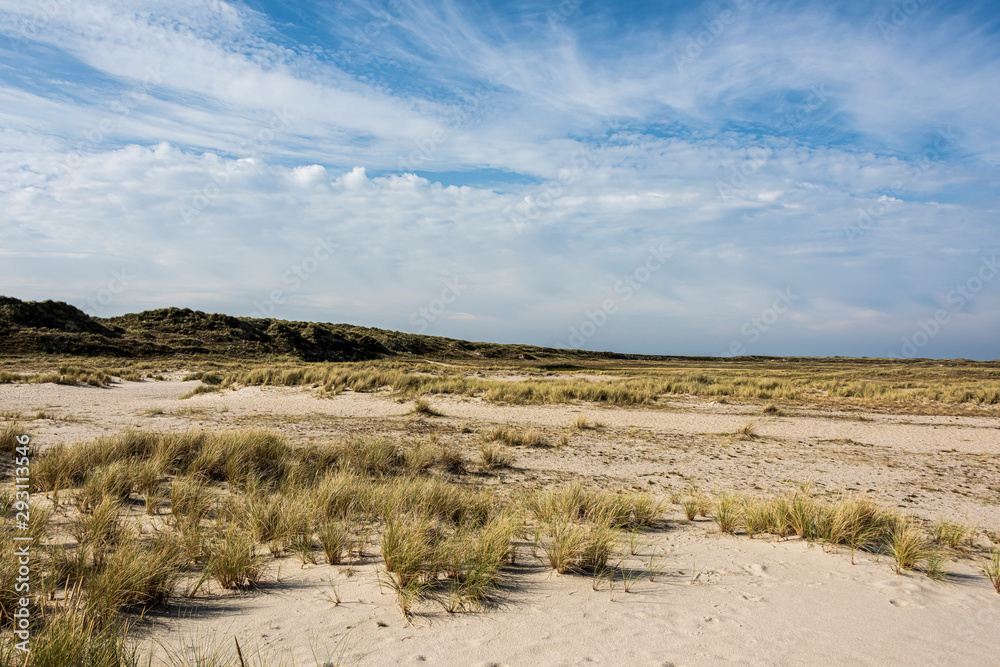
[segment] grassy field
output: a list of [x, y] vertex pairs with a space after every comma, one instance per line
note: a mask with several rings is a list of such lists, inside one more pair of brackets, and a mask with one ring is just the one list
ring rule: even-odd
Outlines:
[[[591, 361], [584, 364], [553, 364], [526, 362], [403, 360], [395, 359], [341, 363], [307, 363], [279, 357], [265, 362], [231, 362], [197, 358], [181, 362], [187, 378], [201, 380], [206, 386], [201, 391], [259, 385], [311, 387], [330, 396], [348, 389], [357, 392], [392, 391], [404, 398], [439, 394], [482, 398], [490, 402], [518, 404], [559, 404], [589, 402], [618, 406], [654, 406], [676, 398], [692, 397], [739, 402], [779, 401], [783, 404], [918, 414], [997, 414], [1000, 410], [1000, 364], [992, 362], [807, 359], [783, 360], [767, 359], [658, 362]], [[131, 361], [72, 358], [56, 361], [49, 357], [10, 358], [0, 362], [0, 382], [52, 382], [100, 385], [118, 378], [129, 380], [156, 379], [179, 367], [177, 359]], [[499, 374], [517, 374], [519, 379], [497, 378]]]

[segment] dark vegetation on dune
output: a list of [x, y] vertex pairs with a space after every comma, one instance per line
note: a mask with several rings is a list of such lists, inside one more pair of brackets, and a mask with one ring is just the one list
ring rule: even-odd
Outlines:
[[[164, 308], [108, 318], [91, 317], [73, 305], [56, 301], [25, 301], [0, 295], [0, 355], [8, 357], [55, 355], [82, 357], [166, 359], [171, 357], [262, 361], [278, 358], [288, 361], [321, 362], [364, 361], [412, 356], [441, 359], [525, 361], [543, 371], [573, 371], [590, 369], [604, 361], [704, 363], [740, 366], [762, 362], [784, 366], [805, 362], [812, 365], [835, 366], [849, 363], [855, 366], [878, 366], [886, 364], [886, 359], [814, 358], [753, 356], [731, 357], [665, 356], [559, 349], [527, 345], [474, 342], [436, 336], [413, 334], [353, 325], [228, 316], [181, 308]], [[971, 362], [967, 360], [894, 359], [891, 363], [904, 366], [994, 366], [993, 362]]]
[[236, 317], [177, 308], [159, 309], [109, 318], [91, 317], [72, 305], [56, 301], [27, 302], [0, 296], [0, 350], [9, 355], [52, 354], [112, 357], [216, 356], [231, 358], [259, 358], [278, 355], [309, 361], [361, 361], [404, 354], [495, 359], [530, 359], [567, 353], [555, 350], [530, 346], [477, 343], [432, 336], [410, 334], [343, 324], [286, 321], [267, 318]]

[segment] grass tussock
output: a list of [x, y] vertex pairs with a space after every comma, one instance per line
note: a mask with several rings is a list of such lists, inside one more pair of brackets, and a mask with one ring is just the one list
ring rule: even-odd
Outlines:
[[403, 451], [402, 455], [405, 467], [410, 473], [417, 474], [428, 470], [434, 465], [437, 454], [437, 448], [434, 443], [426, 442], [422, 442], [417, 444], [412, 444]]
[[525, 500], [525, 507], [541, 524], [554, 524], [564, 521], [584, 521], [594, 523], [605, 523], [616, 528], [625, 529], [650, 526], [662, 512], [665, 505], [644, 492], [616, 493], [589, 490], [577, 483], [561, 488], [538, 491], [528, 495]]
[[14, 420], [5, 422], [0, 429], [0, 451], [9, 456], [14, 454], [20, 443], [19, 438], [27, 433], [20, 422]]
[[589, 571], [594, 572], [606, 569], [610, 559], [619, 547], [626, 531], [650, 526], [663, 511], [663, 504], [647, 494], [639, 492], [617, 494], [590, 490], [577, 483], [563, 488], [538, 491], [526, 496], [523, 504], [537, 524], [537, 542], [552, 569], [560, 573]]
[[[921, 567], [928, 575], [938, 578], [943, 575], [947, 553], [935, 546], [936, 539], [925, 532], [915, 520], [886, 509], [864, 495], [848, 496], [834, 502], [822, 501], [814, 497], [805, 489], [789, 495], [772, 498], [723, 494], [716, 499], [713, 517], [722, 532], [733, 533], [742, 530], [751, 538], [763, 534], [771, 534], [783, 538], [794, 536], [820, 542], [830, 549], [846, 547], [853, 557], [860, 550], [889, 555], [897, 573]], [[687, 507], [686, 512], [693, 513], [694, 497], [688, 496], [680, 499]], [[967, 531], [959, 531], [964, 539]]]
[[512, 453], [496, 442], [485, 442], [479, 445], [480, 462], [483, 468], [490, 470], [505, 468], [510, 468], [514, 465], [515, 459]]
[[906, 519], [897, 519], [893, 524], [885, 540], [885, 549], [889, 556], [893, 558], [896, 573], [899, 574], [904, 570], [914, 569], [919, 562], [935, 555], [931, 548], [931, 542], [927, 538], [914, 520]]
[[216, 384], [200, 384], [190, 391], [185, 393], [179, 397], [180, 400], [191, 398], [199, 395], [211, 393], [216, 393], [221, 391], [222, 387]]
[[933, 539], [936, 544], [949, 547], [954, 550], [960, 549], [963, 545], [970, 545], [975, 532], [975, 526], [970, 526], [963, 523], [950, 521], [942, 519], [935, 524], [933, 530]]
[[427, 416], [443, 416], [443, 413], [436, 409], [426, 400], [422, 398], [418, 398], [414, 403], [408, 414]]
[[327, 562], [332, 565], [338, 565], [350, 556], [352, 536], [349, 530], [343, 522], [331, 521], [320, 527], [318, 533], [320, 544]]
[[103, 621], [113, 620], [121, 610], [131, 607], [159, 605], [166, 604], [182, 574], [182, 563], [180, 547], [176, 542], [168, 537], [160, 537], [149, 546], [130, 541], [121, 545], [108, 556], [105, 564], [87, 580], [87, 613]]
[[48, 614], [34, 627], [31, 638], [31, 654], [27, 660], [9, 644], [0, 639], [0, 665], [14, 667], [65, 667], [69, 666], [96, 667], [140, 667], [146, 664], [139, 652], [138, 647], [128, 639], [130, 627], [127, 622], [100, 623], [76, 609], [71, 608]]
[[37, 373], [14, 373], [6, 371], [0, 372], [0, 383], [16, 383], [39, 384], [51, 383], [74, 386], [79, 385], [97, 387], [104, 387], [111, 384], [114, 380], [114, 376], [121, 376], [123, 371], [107, 369], [93, 369], [67, 365], [63, 365], [53, 372]]
[[200, 381], [207, 385], [217, 386], [222, 384], [224, 378], [219, 373], [210, 371], [199, 371], [187, 374], [181, 380], [185, 382], [190, 381]]
[[438, 600], [449, 613], [465, 607], [479, 607], [489, 603], [500, 581], [502, 566], [514, 557], [513, 538], [519, 525], [513, 514], [497, 513], [485, 522], [463, 521], [456, 524], [445, 522], [420, 513], [395, 515], [387, 521], [380, 545], [387, 577], [385, 583], [395, 592], [402, 613], [409, 618], [417, 603], [425, 599]]
[[983, 560], [981, 564], [981, 568], [983, 572], [987, 577], [991, 583], [995, 591], [1000, 595], [1000, 547], [993, 549], [989, 557]]
[[718, 497], [716, 503], [713, 518], [719, 527], [720, 531], [724, 533], [734, 533], [739, 523], [741, 515], [739, 501], [737, 497], [731, 494], [723, 494]]
[[547, 525], [548, 539], [542, 543], [542, 548], [552, 569], [559, 573], [575, 571], [598, 571], [606, 569], [609, 561], [618, 548], [623, 531], [603, 521], [590, 521], [582, 523], [566, 520]]
[[694, 521], [698, 515], [707, 516], [710, 504], [708, 499], [703, 496], [696, 487], [687, 487], [684, 493], [678, 494], [672, 500], [681, 505], [686, 521]]
[[232, 526], [209, 547], [210, 558], [206, 571], [225, 589], [239, 589], [256, 586], [264, 572], [264, 558], [257, 553], [257, 543], [252, 534], [248, 531]]
[[529, 429], [523, 430], [505, 426], [499, 426], [490, 430], [486, 436], [488, 441], [502, 442], [513, 447], [534, 447], [538, 448], [549, 447], [550, 443], [543, 433], [537, 429]]
[[596, 420], [592, 422], [582, 415], [577, 417], [571, 425], [572, 428], [580, 431], [589, 430], [596, 430], [606, 427], [603, 422]]

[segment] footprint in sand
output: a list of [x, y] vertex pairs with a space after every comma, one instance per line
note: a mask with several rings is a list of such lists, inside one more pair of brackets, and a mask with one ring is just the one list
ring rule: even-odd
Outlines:
[[919, 603], [903, 599], [890, 599], [889, 602], [894, 606], [904, 608], [924, 608], [924, 605]]
[[924, 602], [923, 589], [918, 585], [911, 582], [896, 580], [885, 580], [887, 581], [878, 582], [875, 586], [890, 596], [889, 600], [890, 604], [898, 607], [913, 608], [922, 608], [925, 606]]

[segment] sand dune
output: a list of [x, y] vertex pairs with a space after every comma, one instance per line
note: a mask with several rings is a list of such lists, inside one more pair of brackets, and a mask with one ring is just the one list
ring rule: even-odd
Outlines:
[[[652, 581], [642, 576], [631, 592], [593, 587], [590, 575], [557, 575], [522, 543], [517, 564], [509, 569], [498, 605], [483, 612], [449, 614], [432, 602], [423, 602], [410, 622], [403, 618], [391, 592], [379, 590], [374, 555], [348, 568], [300, 564], [294, 557], [272, 562], [260, 590], [233, 594], [216, 588], [187, 607], [156, 611], [142, 636], [149, 644], [175, 648], [193, 640], [229, 642], [234, 635], [304, 664], [342, 659], [360, 664], [523, 665], [880, 664], [997, 664], [1000, 599], [971, 561], [951, 563], [952, 576], [940, 583], [919, 574], [896, 575], [886, 559], [862, 553], [853, 565], [847, 552], [827, 553], [818, 543], [722, 535], [708, 519], [651, 531], [625, 567], [638, 571], [652, 563], [663, 572]], [[557, 450], [520, 449], [512, 479], [530, 486], [583, 478], [611, 488], [637, 486], [663, 496], [692, 482], [708, 489], [777, 492], [809, 478], [821, 489], [875, 489], [882, 501], [922, 516], [964, 519], [992, 532], [1000, 529], [997, 482], [1000, 424], [992, 418], [869, 415], [861, 422], [852, 414], [799, 410], [778, 418], [761, 415], [759, 406], [680, 401], [652, 409], [617, 409], [588, 406], [503, 406], [470, 399], [431, 399], [446, 415], [430, 421], [405, 416], [409, 406], [386, 395], [346, 393], [323, 400], [305, 389], [253, 387], [179, 400], [196, 382], [144, 382], [100, 388], [47, 385], [0, 385], [0, 407], [28, 414], [40, 409], [57, 418], [32, 421], [36, 443], [73, 442], [133, 426], [163, 430], [194, 427], [217, 429], [253, 425], [277, 428], [294, 442], [364, 432], [418, 438], [432, 426], [471, 446], [477, 431], [499, 423], [533, 426], [549, 433], [563, 432], [578, 415], [605, 423], [603, 428], [573, 433], [570, 446]], [[742, 440], [732, 434], [752, 419], [759, 437]], [[338, 586], [344, 602], [334, 605], [332, 586]]]
[[[326, 660], [339, 656], [363, 664], [504, 665], [572, 665], [849, 664], [996, 665], [996, 628], [1000, 622], [1000, 598], [970, 566], [958, 566], [951, 581], [936, 583], [921, 575], [895, 575], [886, 560], [862, 555], [853, 566], [847, 553], [825, 553], [821, 547], [798, 541], [776, 542], [712, 534], [714, 523], [701, 522], [652, 537], [663, 573], [654, 583], [643, 577], [628, 594], [617, 588], [610, 600], [607, 583], [594, 592], [590, 576], [554, 574], [523, 547], [520, 565], [513, 567], [500, 606], [487, 612], [448, 614], [432, 603], [425, 604], [408, 624], [402, 617], [390, 591], [380, 594], [371, 562], [359, 565], [351, 578], [326, 565], [300, 567], [294, 558], [283, 562], [280, 584], [267, 583], [263, 590], [243, 596], [225, 596], [205, 605], [205, 612], [185, 621], [161, 616], [154, 636], [167, 644], [197, 637], [229, 643], [233, 634], [254, 638], [258, 647], [292, 654], [299, 664], [312, 664], [313, 652]], [[335, 607], [331, 598], [331, 581], [341, 587], [343, 602]], [[627, 566], [641, 568], [644, 560], [636, 556]]]

